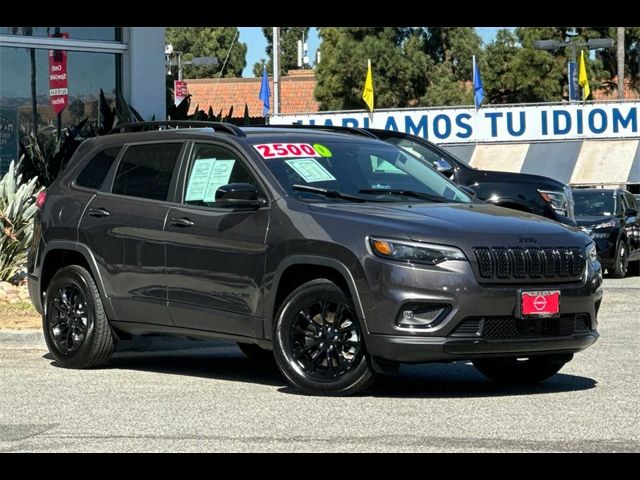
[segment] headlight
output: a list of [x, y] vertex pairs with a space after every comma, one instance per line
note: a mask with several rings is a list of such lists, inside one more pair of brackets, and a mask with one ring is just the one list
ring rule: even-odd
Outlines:
[[586, 249], [586, 253], [587, 257], [592, 264], [596, 262], [597, 260], [597, 254], [596, 247], [594, 243], [590, 243], [587, 247]]
[[369, 241], [371, 248], [375, 255], [387, 259], [405, 262], [432, 265], [436, 265], [448, 260], [466, 260], [464, 253], [459, 249], [454, 247], [432, 244], [412, 242], [402, 242], [393, 240], [370, 238]]
[[546, 202], [558, 213], [563, 216], [567, 216], [568, 212], [569, 199], [565, 196], [565, 192], [561, 191], [551, 191], [539, 190], [540, 194], [544, 200]]
[[608, 221], [599, 224], [592, 228], [595, 230], [607, 228], [612, 228], [616, 227], [617, 224], [616, 221]]

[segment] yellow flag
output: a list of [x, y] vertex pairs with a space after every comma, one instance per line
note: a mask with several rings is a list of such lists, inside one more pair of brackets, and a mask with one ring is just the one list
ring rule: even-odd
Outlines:
[[590, 89], [584, 57], [584, 49], [581, 54], [579, 66], [579, 70], [578, 83], [582, 87], [582, 91], [583, 95], [582, 94], [583, 101], [586, 101], [590, 93]]
[[368, 107], [370, 112], [373, 112], [374, 106], [374, 93], [372, 76], [371, 63], [370, 58], [368, 61], [368, 68], [362, 97]]

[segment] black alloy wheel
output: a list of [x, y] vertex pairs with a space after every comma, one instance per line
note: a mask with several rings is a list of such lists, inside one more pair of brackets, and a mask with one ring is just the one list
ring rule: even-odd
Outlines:
[[91, 274], [80, 265], [71, 265], [63, 268], [55, 274], [48, 285], [43, 320], [44, 335], [49, 351], [58, 365], [67, 368], [87, 368], [99, 366], [107, 362], [111, 356], [115, 343], [97, 286]]
[[304, 284], [294, 291], [285, 299], [278, 312], [274, 338], [274, 352], [277, 364], [280, 370], [291, 383], [305, 392], [316, 395], [350, 395], [362, 390], [372, 382], [374, 377], [369, 367], [360, 322], [350, 297], [343, 292], [336, 284], [326, 279], [317, 279]]
[[613, 268], [609, 272], [613, 278], [623, 278], [626, 276], [628, 267], [628, 250], [627, 245], [624, 241], [620, 241], [616, 250], [616, 254], [615, 261]]
[[347, 304], [319, 300], [303, 308], [296, 314], [289, 332], [289, 341], [292, 349], [293, 357], [302, 370], [308, 375], [320, 379], [334, 379], [343, 375], [361, 360], [363, 354], [360, 336], [357, 326], [352, 320], [355, 315]]
[[78, 350], [86, 339], [88, 333], [93, 326], [93, 315], [88, 312], [86, 299], [83, 293], [76, 284], [65, 283], [57, 291], [52, 303], [53, 309], [48, 324], [49, 334], [55, 346], [61, 354], [67, 355]]

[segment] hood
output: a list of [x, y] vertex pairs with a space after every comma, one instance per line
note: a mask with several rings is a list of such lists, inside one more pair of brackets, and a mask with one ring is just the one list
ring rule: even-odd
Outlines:
[[394, 238], [408, 238], [415, 241], [434, 242], [448, 245], [487, 246], [583, 246], [590, 242], [590, 238], [577, 229], [536, 215], [486, 204], [376, 204], [372, 203], [358, 204], [335, 203], [310, 206], [315, 210], [320, 210], [331, 216], [349, 217], [350, 224], [367, 223], [366, 227], [369, 235], [388, 236]]
[[585, 215], [576, 216], [576, 221], [579, 227], [585, 227], [594, 226], [601, 223], [611, 221], [615, 221], [618, 219], [613, 216], [597, 216]]
[[562, 191], [567, 185], [552, 178], [539, 175], [513, 172], [507, 172], [484, 170], [478, 170], [487, 176], [490, 176], [492, 182], [507, 182], [528, 183], [533, 185], [540, 189], [558, 191]]

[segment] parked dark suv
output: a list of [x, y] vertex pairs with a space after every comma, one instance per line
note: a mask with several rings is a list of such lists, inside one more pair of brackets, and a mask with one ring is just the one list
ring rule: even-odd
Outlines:
[[435, 168], [458, 184], [473, 190], [480, 199], [496, 205], [536, 214], [570, 225], [576, 225], [573, 209], [572, 191], [569, 186], [558, 181], [544, 176], [520, 173], [480, 170], [472, 167], [448, 151], [420, 137], [401, 132], [378, 129], [366, 129], [378, 138], [402, 148], [432, 163]]
[[[470, 360], [487, 376], [498, 381], [533, 382], [553, 376], [574, 354], [597, 341], [597, 313], [602, 298], [601, 271], [591, 238], [576, 229], [533, 215], [479, 203], [420, 159], [377, 139], [328, 131], [285, 128], [243, 128], [211, 123], [208, 128], [119, 133], [85, 141], [56, 181], [37, 199], [40, 207], [29, 265], [29, 289], [34, 304], [42, 312], [46, 342], [55, 361], [64, 367], [87, 368], [107, 362], [117, 340], [132, 334], [168, 333], [193, 337], [213, 337], [235, 340], [250, 357], [273, 350], [280, 370], [289, 381], [307, 393], [348, 395], [368, 386], [376, 372], [386, 372], [399, 363]], [[132, 130], [176, 124], [176, 122], [133, 125]]]
[[629, 191], [618, 189], [597, 189], [577, 189], [574, 193], [576, 205], [576, 217], [578, 224], [595, 241], [599, 260], [608, 273], [615, 278], [623, 278], [629, 273], [633, 275], [640, 275], [640, 219], [638, 215], [639, 207], [633, 195]]

